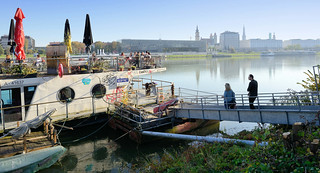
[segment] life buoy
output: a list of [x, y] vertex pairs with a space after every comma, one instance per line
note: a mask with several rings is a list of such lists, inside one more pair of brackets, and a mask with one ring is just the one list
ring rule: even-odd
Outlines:
[[63, 65], [61, 64], [59, 64], [58, 70], [58, 74], [61, 79], [62, 77], [64, 72], [63, 69]]

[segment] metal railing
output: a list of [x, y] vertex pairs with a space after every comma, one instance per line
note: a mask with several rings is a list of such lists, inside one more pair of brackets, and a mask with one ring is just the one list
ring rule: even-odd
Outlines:
[[[175, 93], [174, 83], [172, 82], [167, 81], [163, 80], [159, 80], [150, 78], [142, 78], [138, 76], [139, 77], [134, 78], [132, 82], [135, 90], [136, 89], [138, 91], [142, 89], [143, 89], [147, 90], [146, 85], [146, 83], [154, 83], [154, 85], [156, 96], [157, 103], [160, 101], [166, 100], [175, 95], [174, 93]], [[138, 85], [135, 85], [136, 84]], [[147, 91], [146, 92], [147, 94]]]
[[[283, 108], [286, 109], [296, 109], [300, 110], [305, 109], [314, 109], [315, 106], [320, 106], [319, 93], [317, 92], [303, 91], [305, 92], [292, 92], [270, 93], [259, 93], [254, 102], [255, 107], [258, 109], [262, 108], [279, 109]], [[226, 107], [234, 103], [225, 103], [227, 99], [235, 99], [237, 107], [241, 107], [241, 109], [248, 109], [249, 103], [249, 96], [246, 94], [235, 94], [235, 98], [224, 98], [220, 95], [213, 93], [205, 92], [196, 90], [192, 90], [184, 88], [179, 88], [179, 97], [182, 102], [183, 103], [193, 104], [195, 105], [197, 104], [203, 107], [208, 106], [223, 106], [226, 104]], [[183, 107], [183, 104], [180, 104], [181, 107]]]
[[[130, 122], [131, 123], [139, 130], [145, 130], [149, 128], [144, 127], [144, 125], [148, 125], [149, 123], [155, 121], [159, 121], [157, 122], [167, 119], [171, 119], [171, 117], [158, 117], [157, 115], [153, 114], [147, 112], [142, 109], [140, 109], [127, 105], [120, 103], [114, 105], [116, 109], [114, 113]], [[166, 125], [169, 123], [161, 123], [163, 124], [157, 123], [158, 128], [159, 127], [165, 125]], [[170, 122], [169, 124], [171, 124], [171, 120]], [[154, 128], [154, 126], [151, 127]]]
[[[56, 69], [58, 69], [58, 64], [59, 60], [69, 60], [69, 68], [71, 73], [87, 73], [93, 71], [95, 65], [99, 65], [105, 71], [127, 71], [137, 69], [148, 69], [161, 68], [165, 57], [163, 56], [155, 55], [147, 58], [139, 56], [139, 61], [136, 61], [135, 57], [124, 56], [114, 55], [98, 55], [94, 57], [91, 55], [74, 55], [64, 58], [52, 58], [48, 59], [48, 60], [53, 61], [57, 61], [57, 65]], [[28, 58], [25, 62], [21, 63], [30, 67], [34, 67], [39, 72], [46, 73], [48, 68], [46, 61], [47, 62], [47, 58], [43, 58], [44, 62], [37, 62], [35, 58]], [[12, 63], [6, 64], [4, 63], [1, 67], [6, 68], [16, 65], [21, 65], [18, 63]], [[9, 76], [13, 74], [3, 74], [6, 76]], [[49, 67], [52, 68], [54, 67]]]
[[[94, 114], [98, 113], [95, 106], [96, 102], [101, 101], [100, 99], [96, 99], [96, 97], [92, 96], [87, 96], [89, 97], [84, 97], [72, 99], [72, 102], [68, 101], [70, 100], [56, 101], [44, 102], [40, 103], [24, 105], [17, 106], [3, 107], [3, 105], [2, 103], [0, 108], [1, 114], [0, 120], [1, 121], [3, 130], [7, 129], [6, 128], [6, 123], [20, 121], [22, 120], [15, 120], [6, 122], [5, 120], [7, 115], [8, 116], [11, 114], [6, 114], [5, 111], [7, 110], [20, 108], [21, 109], [25, 109], [23, 108], [29, 107], [29, 111], [31, 107], [35, 107], [36, 111], [35, 113], [37, 117], [38, 116], [43, 113], [44, 113], [47, 105], [50, 105], [55, 103], [59, 103], [61, 104], [60, 106], [64, 107], [65, 111], [65, 118], [68, 119], [70, 114], [69, 109], [70, 105], [74, 106], [75, 105], [74, 101], [79, 100], [91, 100], [91, 105], [92, 103], [91, 110], [87, 110], [87, 111], [83, 113], [95, 115]], [[22, 116], [22, 111], [21, 113], [21, 117], [24, 116], [24, 119], [27, 119], [27, 114], [23, 115]], [[110, 104], [111, 103], [105, 102], [106, 104]], [[0, 101], [1, 103], [2, 101], [2, 100]], [[77, 103], [80, 104], [82, 103]], [[108, 107], [107, 105], [106, 108]], [[77, 113], [72, 113], [75, 114]]]

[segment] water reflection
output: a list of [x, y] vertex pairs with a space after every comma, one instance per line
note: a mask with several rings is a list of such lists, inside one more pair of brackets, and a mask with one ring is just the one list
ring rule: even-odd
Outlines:
[[[76, 142], [63, 146], [67, 148], [67, 152], [65, 154], [60, 160], [60, 162], [47, 169], [40, 171], [41, 172], [86, 172], [90, 171], [97, 172], [126, 172], [134, 168], [138, 168], [142, 166], [146, 158], [153, 159], [159, 158], [159, 156], [166, 150], [177, 149], [181, 146], [187, 145], [190, 141], [163, 139], [138, 145], [138, 144], [132, 141], [126, 136], [119, 139], [120, 133], [108, 127], [104, 127], [102, 130], [92, 136], [82, 141]], [[97, 126], [91, 126], [75, 131], [61, 133], [61, 139], [62, 143], [71, 141], [87, 135], [96, 130]], [[219, 128], [219, 123], [214, 123], [210, 125], [200, 129], [195, 130], [190, 133], [197, 135], [205, 135], [217, 133]]]
[[229, 82], [236, 93], [246, 93], [246, 89], [249, 82], [247, 78], [249, 74], [253, 74], [259, 83], [259, 92], [283, 92], [290, 88], [297, 90], [303, 90], [302, 86], [295, 84], [306, 77], [303, 72], [308, 70], [312, 70], [312, 66], [318, 64], [320, 58], [317, 56], [283, 57], [254, 57], [232, 58], [218, 58], [196, 59], [167, 60], [163, 65], [167, 67], [167, 71], [161, 73], [153, 74], [154, 78], [166, 80], [175, 82], [175, 86], [202, 90], [221, 94], [224, 89], [224, 83]]

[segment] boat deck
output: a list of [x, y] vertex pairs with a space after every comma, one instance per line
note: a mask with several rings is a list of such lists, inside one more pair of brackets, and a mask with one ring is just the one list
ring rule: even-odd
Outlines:
[[[0, 139], [0, 158], [8, 157], [23, 153], [24, 149], [23, 139], [22, 137], [16, 140], [12, 138], [5, 138], [7, 137]], [[33, 132], [27, 135], [26, 136], [26, 140], [27, 152], [35, 151], [40, 149], [47, 148], [53, 146], [53, 142], [43, 133], [45, 132]]]

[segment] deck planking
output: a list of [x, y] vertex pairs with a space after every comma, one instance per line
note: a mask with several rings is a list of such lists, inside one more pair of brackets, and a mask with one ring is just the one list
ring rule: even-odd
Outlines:
[[[17, 139], [9, 138], [4, 138], [0, 139], [0, 158], [3, 158], [13, 156], [17, 154], [23, 153], [24, 150], [23, 139], [22, 137]], [[33, 132], [31, 133], [26, 135], [27, 145], [27, 152], [33, 151], [41, 149], [50, 147], [54, 145], [52, 141], [43, 133], [45, 132]]]

